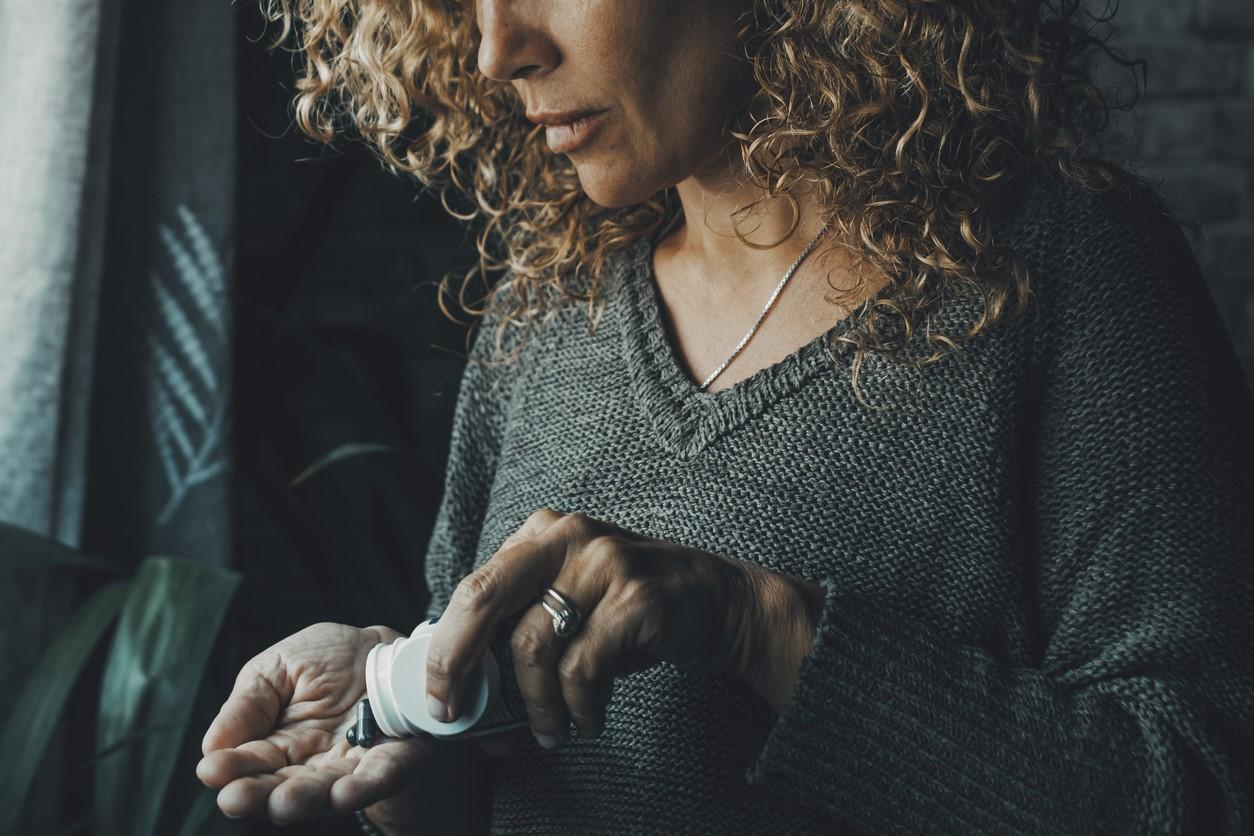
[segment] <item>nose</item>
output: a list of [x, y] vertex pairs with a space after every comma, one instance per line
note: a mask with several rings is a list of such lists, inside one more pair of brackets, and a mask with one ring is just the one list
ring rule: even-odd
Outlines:
[[481, 37], [478, 58], [478, 70], [488, 77], [498, 81], [510, 81], [530, 78], [549, 71], [559, 62], [559, 53], [544, 23], [543, 19], [521, 7], [533, 8], [538, 5], [530, 0], [476, 0], [476, 18]]

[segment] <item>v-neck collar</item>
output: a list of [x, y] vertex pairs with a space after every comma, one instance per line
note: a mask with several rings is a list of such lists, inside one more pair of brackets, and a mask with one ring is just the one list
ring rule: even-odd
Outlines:
[[661, 233], [654, 233], [631, 245], [624, 258], [619, 282], [623, 300], [623, 314], [619, 317], [625, 356], [636, 396], [650, 422], [662, 447], [680, 460], [693, 460], [720, 436], [743, 425], [817, 375], [832, 371], [830, 355], [847, 353], [853, 347], [845, 343], [833, 343], [833, 338], [849, 331], [874, 302], [891, 292], [891, 284], [886, 284], [876, 295], [836, 323], [833, 327], [788, 356], [723, 390], [706, 392], [684, 372], [669, 341], [661, 315], [661, 304], [653, 269], [653, 253]]
[[[674, 457], [687, 462], [697, 457], [719, 437], [742, 426], [819, 375], [836, 373], [832, 363], [847, 369], [854, 345], [834, 338], [848, 333], [864, 320], [876, 302], [890, 296], [894, 289], [891, 281], [830, 328], [788, 356], [725, 389], [707, 393], [682, 370], [661, 319], [661, 304], [653, 268], [653, 253], [663, 233], [658, 231], [635, 242], [622, 254], [617, 277], [623, 307], [619, 319], [624, 354], [635, 395], [661, 446]], [[1041, 189], [1035, 186], [1042, 173], [1034, 172], [1017, 185], [989, 198], [986, 207], [999, 234], [1013, 234]], [[949, 299], [933, 324], [942, 327], [978, 316], [982, 304], [973, 296]], [[869, 353], [862, 369], [866, 375], [874, 359]]]

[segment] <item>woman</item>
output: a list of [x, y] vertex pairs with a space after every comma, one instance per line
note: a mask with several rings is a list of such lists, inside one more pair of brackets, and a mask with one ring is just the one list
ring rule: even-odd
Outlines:
[[521, 617], [510, 638], [532, 730], [481, 744], [390, 740], [366, 750], [345, 742], [368, 649], [396, 631], [316, 624], [251, 660], [206, 736], [199, 772], [227, 813], [292, 821], [364, 808], [363, 824], [392, 833], [801, 833], [918, 831], [1168, 832], [1248, 829], [1254, 669], [1242, 646], [1253, 626], [1251, 396], [1182, 232], [1144, 185], [1092, 149], [1106, 106], [1077, 65], [1088, 37], [1073, 1], [479, 0], [475, 5], [414, 0], [274, 0], [271, 15], [301, 34], [307, 69], [297, 100], [301, 127], [328, 142], [350, 125], [371, 140], [385, 163], [442, 190], [451, 209], [480, 222], [480, 273], [505, 273], [488, 302], [459, 393], [445, 494], [425, 565], [437, 627], [427, 671], [432, 713], [459, 716], [465, 680], [495, 628]]

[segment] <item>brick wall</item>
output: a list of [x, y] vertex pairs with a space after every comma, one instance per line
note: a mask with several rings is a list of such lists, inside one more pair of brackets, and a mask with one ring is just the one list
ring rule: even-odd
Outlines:
[[[1254, 0], [1122, 0], [1113, 21], [1113, 44], [1130, 57], [1146, 59], [1145, 95], [1132, 114], [1120, 116], [1116, 128], [1127, 136], [1131, 166], [1160, 185], [1172, 204], [1197, 221], [1203, 233], [1193, 241], [1195, 252], [1249, 380], [1254, 388]], [[1094, 11], [1103, 9], [1102, 0], [1097, 0]], [[1130, 88], [1120, 83], [1125, 96]]]

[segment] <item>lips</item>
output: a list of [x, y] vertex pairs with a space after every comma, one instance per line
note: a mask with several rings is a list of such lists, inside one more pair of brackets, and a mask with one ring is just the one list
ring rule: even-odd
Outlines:
[[533, 123], [549, 126], [569, 125], [581, 119], [597, 113], [604, 112], [603, 109], [591, 108], [580, 108], [560, 111], [552, 110], [528, 112], [525, 117]]
[[551, 111], [526, 114], [529, 121], [546, 126], [546, 140], [553, 153], [570, 153], [584, 146], [592, 140], [604, 121], [605, 110], [584, 109], [558, 112]]

